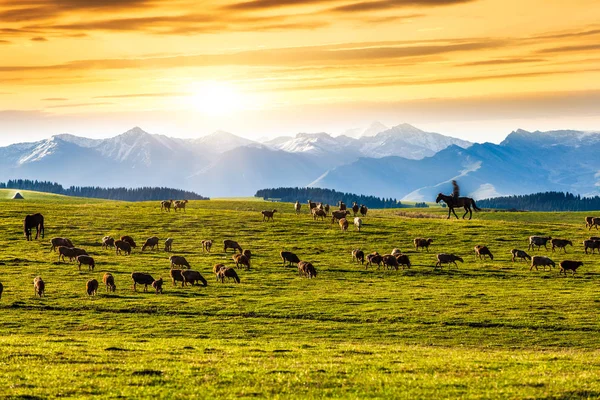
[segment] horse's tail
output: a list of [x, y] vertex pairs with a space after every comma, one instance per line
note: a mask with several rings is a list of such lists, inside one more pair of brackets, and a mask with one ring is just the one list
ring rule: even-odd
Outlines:
[[44, 228], [44, 218], [45, 217], [41, 216], [40, 223], [40, 229], [41, 237], [44, 238], [45, 229]]
[[474, 200], [474, 198], [473, 200], [471, 197], [470, 202], [472, 206], [475, 211], [480, 211], [482, 210], [478, 207], [477, 206]]
[[23, 225], [23, 232], [25, 237], [29, 236], [27, 235], [28, 231], [28, 220], [27, 216], [24, 220]]

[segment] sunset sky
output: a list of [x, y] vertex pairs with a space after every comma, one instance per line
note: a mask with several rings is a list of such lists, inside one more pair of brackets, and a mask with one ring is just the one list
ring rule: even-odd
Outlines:
[[138, 126], [150, 132], [182, 137], [198, 137], [220, 129], [251, 138], [323, 131], [335, 134], [379, 120], [389, 126], [407, 122], [424, 129], [478, 141], [501, 141], [512, 129], [572, 129], [600, 130], [600, 2], [596, 0], [279, 0], [222, 1], [68, 0], [0, 0], [0, 144], [43, 138], [65, 132], [91, 137], [109, 137]]

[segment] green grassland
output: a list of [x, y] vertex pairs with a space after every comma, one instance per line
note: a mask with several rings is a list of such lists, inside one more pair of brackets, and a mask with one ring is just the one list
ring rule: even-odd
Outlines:
[[[265, 398], [600, 398], [600, 255], [584, 254], [581, 241], [591, 235], [584, 226], [584, 213], [533, 213], [481, 212], [470, 221], [445, 220], [446, 209], [369, 210], [362, 232], [342, 232], [328, 221], [313, 221], [303, 204], [303, 215], [294, 215], [292, 204], [237, 200], [190, 201], [187, 212], [161, 213], [158, 202], [126, 203], [24, 193], [25, 200], [10, 200], [0, 191], [0, 280], [5, 286], [0, 305], [0, 398]], [[174, 287], [167, 281], [164, 294], [132, 292], [130, 275], [134, 271], [150, 272], [154, 277], [169, 278], [169, 254], [162, 251], [140, 251], [143, 240], [153, 235], [174, 238], [173, 254], [182, 255], [209, 280], [208, 287]], [[574, 240], [566, 255], [540, 251], [558, 261], [571, 258], [585, 263], [575, 276], [560, 277], [557, 270], [530, 272], [528, 264], [510, 262], [510, 248], [526, 249], [528, 235], [543, 234]], [[242, 283], [217, 283], [211, 271], [214, 263], [234, 264], [221, 247], [222, 239], [234, 239], [253, 253], [251, 270], [238, 270]], [[352, 263], [350, 252], [356, 247], [385, 254], [398, 247], [411, 257], [413, 268], [399, 271], [376, 270]], [[79, 270], [74, 263], [57, 263], [57, 253], [50, 253], [50, 237], [68, 237], [96, 258], [95, 271]], [[278, 253], [285, 248], [314, 263], [319, 275], [314, 279], [299, 278], [296, 269], [282, 266]], [[22, 234], [22, 217], [35, 211], [45, 214], [46, 239], [27, 243]], [[102, 236], [132, 235], [139, 245], [129, 257], [101, 249]], [[96, 297], [85, 295], [85, 282], [92, 277], [100, 281], [105, 271], [116, 276], [117, 293], [107, 294], [102, 285]], [[465, 263], [453, 268], [433, 269], [437, 252], [453, 252], [464, 257]], [[472, 250], [475, 244], [487, 244], [495, 256], [494, 261], [477, 261]], [[411, 242], [416, 237], [434, 238], [430, 252], [415, 252]], [[46, 297], [34, 298], [32, 280], [39, 274], [46, 282]], [[278, 208], [274, 223], [262, 222], [260, 209]], [[201, 239], [215, 240], [212, 254], [201, 253]]]

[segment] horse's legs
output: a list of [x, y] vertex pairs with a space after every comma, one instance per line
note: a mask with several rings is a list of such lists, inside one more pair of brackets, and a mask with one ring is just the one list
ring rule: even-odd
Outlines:
[[452, 210], [452, 212], [456, 218], [456, 219], [460, 219], [459, 218], [456, 213], [454, 209], [455, 208], [450, 209]]
[[451, 207], [447, 207], [449, 208], [448, 213], [447, 219], [449, 219], [451, 215], [452, 208]]
[[466, 206], [464, 206], [465, 212], [462, 218], [463, 220], [469, 211], [468, 206], [464, 205]]

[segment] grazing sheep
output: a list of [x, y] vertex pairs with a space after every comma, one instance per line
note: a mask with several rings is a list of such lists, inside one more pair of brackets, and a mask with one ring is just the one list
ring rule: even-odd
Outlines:
[[127, 242], [120, 240], [116, 240], [114, 243], [117, 255], [121, 254], [121, 251], [125, 252], [125, 254], [130, 255], [131, 253], [131, 245]]
[[176, 286], [176, 281], [181, 282], [182, 282], [182, 287], [184, 287], [184, 279], [182, 273], [183, 270], [179, 269], [170, 269], [170, 276], [172, 280], [173, 286]]
[[206, 252], [210, 253], [211, 248], [213, 244], [213, 241], [211, 240], [202, 240], [202, 247], [203, 253], [206, 249]]
[[394, 269], [398, 270], [398, 262], [395, 256], [390, 254], [391, 255], [383, 255], [382, 260], [383, 264], [386, 269]]
[[349, 215], [350, 213], [349, 211], [345, 210], [342, 210], [338, 211], [333, 211], [332, 214], [332, 224], [338, 220], [340, 220], [346, 217], [346, 215]]
[[550, 268], [555, 267], [555, 262], [548, 257], [542, 256], [533, 256], [531, 265], [530, 270], [531, 271], [535, 266], [536, 270], [538, 270], [538, 266], [543, 266], [545, 272], [546, 266], [549, 266]]
[[300, 261], [296, 254], [286, 251], [281, 251], [280, 254], [281, 258], [283, 262], [284, 267], [287, 261], [289, 264], [287, 265], [291, 266], [293, 262], [294, 263], [296, 264], [300, 262]]
[[396, 256], [397, 261], [400, 266], [404, 269], [404, 265], [405, 266], [408, 268], [412, 267], [411, 266], [411, 263], [409, 258], [408, 256], [404, 254], [399, 254], [401, 255]]
[[321, 210], [316, 208], [311, 211], [311, 212], [313, 216], [313, 220], [315, 220], [319, 217], [321, 217], [321, 220], [325, 220], [324, 219], [325, 216], [326, 218], [327, 214], [324, 210]]
[[105, 236], [102, 240], [102, 247], [103, 249], [114, 248], [115, 244], [115, 239], [109, 236]]
[[531, 256], [529, 255], [524, 251], [516, 249], [512, 249], [511, 252], [512, 258], [512, 262], [515, 262], [515, 258], [519, 258], [526, 261], [531, 260]]
[[479, 257], [480, 261], [481, 259], [485, 259], [486, 256], [489, 256], [492, 261], [493, 259], [493, 255], [489, 249], [484, 245], [476, 245], [474, 248], [475, 254]]
[[237, 283], [240, 283], [240, 279], [235, 270], [236, 269], [234, 269], [230, 267], [226, 267], [219, 270], [217, 279], [222, 281], [220, 282], [224, 284], [225, 278], [232, 279]]
[[86, 291], [89, 297], [97, 294], [98, 285], [99, 285], [98, 281], [95, 279], [91, 279], [87, 281], [86, 286]]
[[266, 218], [266, 221], [269, 221], [269, 219], [274, 222], [274, 221], [273, 217], [275, 212], [277, 212], [277, 210], [275, 209], [271, 211], [265, 210], [261, 211], [261, 213], [263, 216], [263, 222], [264, 222]]
[[362, 225], [362, 219], [358, 217], [355, 217], [353, 222], [356, 229], [360, 232]]
[[566, 271], [571, 269], [573, 277], [576, 272], [577, 268], [583, 266], [583, 262], [579, 261], [563, 260], [565, 261], [560, 262], [560, 269], [559, 274], [563, 272], [566, 277]]
[[362, 264], [364, 264], [365, 258], [364, 252], [362, 250], [358, 249], [354, 249], [353, 251], [352, 249], [352, 257], [353, 261], [359, 262]]
[[34, 295], [36, 296], [43, 297], [45, 290], [45, 284], [41, 277], [37, 276], [38, 277], [35, 277], [33, 281], [34, 291]]
[[297, 200], [294, 205], [294, 209], [297, 215], [298, 214], [301, 212], [301, 202], [300, 204]]
[[245, 266], [249, 271], [250, 267], [250, 261], [245, 255], [241, 254], [234, 254], [232, 257], [233, 261], [236, 263], [236, 267], [239, 267], [239, 265], [242, 265]]
[[415, 238], [413, 242], [416, 250], [418, 251], [420, 247], [424, 249], [428, 252], [429, 250], [429, 246], [433, 243], [433, 239], [429, 238], [428, 239], [420, 238]]
[[394, 256], [395, 257], [399, 256], [398, 255], [402, 254], [401, 250], [397, 248], [394, 248], [390, 254]]
[[3, 286], [1, 282], [0, 285], [0, 300], [3, 292]]
[[230, 248], [234, 250], [234, 253], [236, 249], [237, 249], [241, 255], [243, 252], [242, 248], [236, 241], [230, 240], [225, 240], [223, 241], [224, 247], [224, 252], [225, 252]]
[[115, 292], [116, 290], [116, 286], [114, 278], [112, 274], [110, 273], [105, 273], [103, 277], [103, 282], [106, 286], [107, 293], [108, 292]]
[[355, 216], [356, 218], [357, 213], [359, 212], [359, 208], [360, 208], [358, 204], [355, 202], [353, 202], [352, 210], [354, 218]]
[[141, 249], [143, 251], [146, 249], [144, 248], [150, 247], [151, 250], [158, 249], [158, 247], [160, 240], [158, 237], [154, 236], [147, 239]]
[[554, 253], [555, 249], [556, 248], [561, 249], [561, 247], [566, 254], [566, 246], [569, 245], [573, 246], [573, 245], [572, 241], [563, 239], [557, 239], [553, 238], [552, 240], [551, 238], [552, 250]]
[[381, 256], [376, 252], [370, 253], [372, 254], [367, 255], [367, 263], [365, 267], [366, 269], [373, 264], [377, 264], [379, 270], [379, 268], [383, 260]]
[[178, 209], [182, 209], [185, 213], [186, 209], [186, 205], [188, 202], [188, 200], [183, 200], [179, 201], [175, 201], [173, 207], [175, 211], [178, 211]]
[[135, 242], [132, 237], [125, 235], [127, 236], [121, 236], [120, 240], [121, 240], [128, 243], [132, 248], [136, 248], [137, 247]]
[[312, 209], [316, 208], [316, 203], [312, 202], [310, 199], [308, 200], [309, 210], [314, 210]]
[[538, 250], [539, 250], [541, 246], [543, 246], [548, 250], [547, 246], [547, 242], [553, 239], [549, 236], [530, 236], [529, 239], [529, 245], [528, 250], [535, 250], [535, 246], [537, 246]]
[[340, 229], [345, 232], [348, 228], [348, 222], [346, 218], [343, 218], [339, 220]]
[[182, 256], [172, 256], [168, 259], [170, 260], [171, 269], [175, 267], [176, 266], [186, 266], [189, 270], [191, 267], [187, 260]]
[[219, 274], [221, 270], [226, 268], [224, 264], [222, 264], [218, 263], [220, 264], [215, 264], [213, 267], [213, 272], [216, 276], [216, 279], [218, 282], [219, 278]]
[[163, 281], [162, 277], [157, 280], [155, 280], [152, 282], [152, 286], [155, 290], [156, 294], [162, 294], [163, 292]]
[[87, 255], [80, 255], [76, 257], [78, 264], [79, 271], [80, 269], [81, 271], [81, 266], [82, 264], [87, 265], [89, 270], [94, 270], [95, 266], [95, 262], [93, 258]]
[[589, 229], [590, 231], [592, 227], [596, 227], [597, 231], [600, 224], [600, 218], [598, 217], [593, 217], [591, 223], [589, 227]]
[[361, 205], [360, 208], [360, 213], [362, 217], [365, 217], [367, 215], [368, 209], [365, 205]]
[[181, 274], [184, 280], [184, 283], [189, 283], [193, 286], [194, 286], [196, 282], [201, 282], [203, 286], [207, 286], [207, 282], [203, 276], [197, 271], [193, 270], [183, 270], [182, 269]]
[[592, 253], [593, 255], [595, 251], [597, 248], [600, 254], [600, 241], [596, 240], [586, 240], [582, 243], [584, 244], [584, 249], [586, 254], [588, 254], [588, 248], [591, 249], [592, 249]]
[[[346, 211], [346, 205], [343, 201], [339, 201], [338, 206], [339, 204], [339, 210], [342, 211]], [[349, 215], [349, 212], [348, 213]]]
[[442, 264], [453, 264], [457, 267], [456, 261], [464, 262], [464, 260], [460, 257], [453, 254], [442, 253], [437, 255], [437, 262], [435, 266], [436, 268], [438, 267], [442, 268]]
[[252, 256], [252, 254], [250, 250], [249, 249], [245, 249], [247, 250], [244, 250], [242, 254], [249, 260], [251, 260]]
[[88, 254], [84, 249], [76, 248], [72, 248], [61, 246], [59, 246], [58, 249], [58, 261], [62, 260], [64, 263], [64, 256], [68, 257], [70, 261], [77, 258], [77, 256], [82, 255], [88, 255]]
[[51, 239], [51, 247], [50, 252], [55, 251], [56, 247], [62, 246], [72, 248], [74, 247], [72, 243], [69, 239], [65, 238], [56, 237]]
[[134, 272], [130, 275], [134, 283], [133, 286], [133, 290], [137, 292], [136, 287], [137, 284], [144, 285], [144, 292], [147, 292], [147, 287], [152, 284], [155, 280], [154, 279], [150, 274], [138, 272]]
[[586, 218], [585, 216], [586, 228], [587, 228], [591, 226], [593, 221], [593, 218], [595, 218], [591, 216], [587, 216]]
[[167, 252], [171, 252], [172, 250], [172, 244], [174, 240], [173, 238], [168, 238], [165, 240], [165, 244], [164, 251]]
[[174, 200], [163, 200], [165, 201], [161, 201], [161, 211], [166, 211], [170, 212], [173, 201]]
[[298, 263], [298, 267], [299, 275], [302, 276], [309, 278], [313, 278], [317, 276], [317, 274], [316, 270], [313, 265], [309, 262], [305, 261], [301, 261]]

